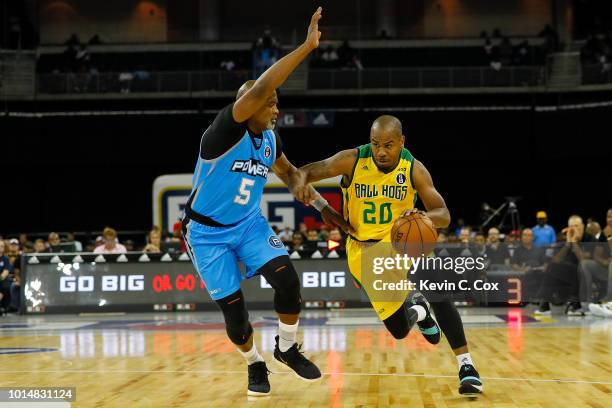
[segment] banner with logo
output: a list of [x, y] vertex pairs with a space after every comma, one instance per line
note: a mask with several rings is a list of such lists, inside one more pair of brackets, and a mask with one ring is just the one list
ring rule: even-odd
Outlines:
[[[23, 287], [23, 298], [25, 313], [74, 313], [90, 311], [114, 311], [199, 310], [215, 307], [206, 288], [189, 261], [152, 262], [112, 262], [104, 263], [88, 262], [69, 264], [54, 264], [42, 262], [38, 264], [25, 264]], [[336, 307], [367, 301], [350, 276], [345, 260], [293, 260], [302, 284], [301, 294], [304, 302], [310, 302], [324, 307], [326, 302], [332, 301]], [[262, 276], [257, 276], [241, 283], [247, 302], [254, 306], [273, 307], [273, 290]]]
[[333, 111], [292, 110], [280, 112], [277, 122], [279, 127], [289, 127], [293, 128], [300, 127], [333, 127], [335, 120], [335, 112]]

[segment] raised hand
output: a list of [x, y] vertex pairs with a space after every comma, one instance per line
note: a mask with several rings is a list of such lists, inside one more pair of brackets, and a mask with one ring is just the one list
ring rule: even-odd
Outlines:
[[322, 9], [320, 6], [315, 12], [312, 17], [308, 28], [307, 37], [304, 43], [312, 50], [316, 49], [318, 47], [321, 34], [318, 27], [318, 23], [322, 16]]

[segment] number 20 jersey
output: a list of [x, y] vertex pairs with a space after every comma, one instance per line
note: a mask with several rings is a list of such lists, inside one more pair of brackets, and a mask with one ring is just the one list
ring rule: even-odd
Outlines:
[[403, 147], [398, 164], [392, 171], [385, 173], [379, 170], [374, 161], [370, 143], [357, 148], [358, 152], [358, 157], [355, 164], [350, 185], [346, 186], [342, 185], [343, 199], [343, 211], [344, 217], [356, 231], [351, 236], [359, 241], [382, 240], [388, 234], [393, 223], [405, 210], [412, 209], [416, 203], [417, 193], [412, 184], [411, 173], [414, 159], [412, 154]]

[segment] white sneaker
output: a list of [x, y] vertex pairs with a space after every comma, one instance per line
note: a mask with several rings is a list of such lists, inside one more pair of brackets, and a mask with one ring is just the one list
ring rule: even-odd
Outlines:
[[589, 304], [589, 309], [594, 316], [608, 318], [612, 317], [612, 302], [606, 302], [608, 303], [601, 304], [597, 304], [593, 303]]
[[539, 316], [541, 316], [550, 317], [552, 314], [550, 309], [548, 310], [543, 311], [538, 308], [534, 311], [534, 315]]

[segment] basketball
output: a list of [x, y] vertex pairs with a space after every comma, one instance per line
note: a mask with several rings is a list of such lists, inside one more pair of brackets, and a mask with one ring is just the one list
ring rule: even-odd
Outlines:
[[391, 232], [391, 239], [394, 247], [398, 253], [407, 255], [411, 257], [418, 257], [424, 255], [428, 255], [435, 247], [437, 241], [438, 235], [432, 221], [425, 215], [419, 213], [415, 213], [404, 217], [401, 217], [394, 222]]

